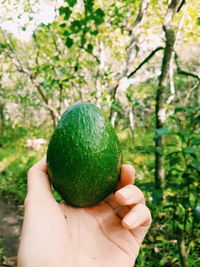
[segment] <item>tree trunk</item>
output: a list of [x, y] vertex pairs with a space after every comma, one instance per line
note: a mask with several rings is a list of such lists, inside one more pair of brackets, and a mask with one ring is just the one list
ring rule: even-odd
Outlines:
[[49, 107], [49, 102], [47, 98], [44, 93], [42, 88], [36, 79], [35, 75], [33, 73], [30, 75], [30, 79], [36, 88], [41, 97], [45, 104], [45, 106], [49, 111], [49, 113], [51, 117], [54, 128], [56, 127], [57, 121], [59, 119], [59, 115], [55, 109], [53, 109], [50, 105]]
[[188, 259], [188, 255], [187, 250], [185, 246], [184, 234], [183, 230], [179, 230], [181, 231], [178, 231], [178, 239], [179, 253], [182, 267], [189, 267]]
[[[129, 44], [127, 47], [126, 54], [126, 58], [124, 66], [118, 79], [116, 84], [112, 87], [110, 91], [112, 100], [112, 103], [115, 103], [116, 99], [117, 92], [120, 87], [120, 83], [123, 79], [128, 77], [128, 73], [129, 71], [131, 58], [134, 50], [136, 50], [135, 59], [137, 56], [137, 47], [138, 37], [140, 25], [142, 21], [148, 6], [149, 0], [142, 0], [140, 3], [140, 7], [136, 18], [134, 23], [130, 38]], [[111, 105], [109, 118], [111, 121], [115, 111]]]
[[[175, 41], [175, 34], [173, 30], [171, 28], [169, 31], [165, 29], [166, 39], [166, 45], [162, 62], [161, 73], [159, 80], [158, 88], [156, 96], [156, 108], [155, 112], [156, 118], [156, 129], [160, 129], [164, 127], [164, 123], [166, 118], [165, 109], [165, 100], [164, 96], [165, 90], [165, 82], [168, 75], [170, 61], [173, 50], [173, 48]], [[163, 138], [161, 135], [161, 137], [155, 140], [156, 151], [155, 154], [155, 178], [156, 188], [161, 189], [164, 185], [164, 167], [163, 146]]]
[[111, 118], [110, 118], [112, 126], [115, 127], [116, 125], [117, 117], [118, 113], [116, 111], [114, 112], [113, 113]]
[[[156, 119], [156, 129], [160, 129], [164, 127], [164, 123], [166, 119], [165, 98], [165, 90], [166, 82], [169, 72], [170, 65], [170, 61], [172, 56], [174, 44], [176, 39], [176, 31], [173, 25], [172, 26], [172, 21], [173, 17], [177, 11], [179, 11], [182, 4], [183, 0], [172, 0], [168, 8], [164, 21], [163, 25], [163, 29], [165, 33], [166, 40], [166, 44], [163, 57], [161, 68], [161, 73], [159, 77], [159, 82], [156, 97], [155, 115]], [[164, 186], [165, 175], [164, 170], [164, 166], [163, 143], [163, 137], [161, 136], [155, 140], [155, 185], [157, 189], [162, 189]]]

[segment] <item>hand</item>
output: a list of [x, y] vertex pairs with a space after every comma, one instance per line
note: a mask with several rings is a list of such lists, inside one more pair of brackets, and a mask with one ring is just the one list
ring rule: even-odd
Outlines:
[[97, 267], [132, 267], [138, 254], [141, 243], [143, 240], [151, 223], [151, 215], [149, 210], [145, 205], [144, 196], [140, 189], [133, 185], [134, 179], [134, 168], [130, 165], [123, 165], [119, 184], [116, 193], [110, 195], [106, 200], [95, 206], [83, 208], [79, 208], [71, 206], [65, 203], [57, 203], [52, 194], [50, 184], [47, 173], [46, 159], [44, 158], [30, 169], [28, 175], [28, 193], [25, 202], [25, 212], [20, 245], [18, 255], [18, 267]]

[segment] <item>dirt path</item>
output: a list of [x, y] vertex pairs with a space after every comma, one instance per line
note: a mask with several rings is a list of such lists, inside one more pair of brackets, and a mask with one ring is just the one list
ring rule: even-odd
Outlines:
[[22, 215], [23, 211], [22, 212], [22, 207], [16, 207], [1, 198], [0, 199], [0, 258], [0, 266], [3, 267], [15, 267], [16, 265], [16, 257], [18, 248], [20, 232], [21, 232], [22, 219]]

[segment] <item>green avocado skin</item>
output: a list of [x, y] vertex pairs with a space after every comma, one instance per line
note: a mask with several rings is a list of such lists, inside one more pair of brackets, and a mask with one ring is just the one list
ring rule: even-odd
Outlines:
[[47, 162], [50, 179], [54, 187], [60, 194], [63, 199], [69, 204], [80, 207], [84, 207], [97, 204], [108, 196], [112, 192], [114, 191], [119, 179], [122, 161], [122, 152], [119, 140], [110, 122], [103, 114], [101, 110], [94, 105], [88, 102], [78, 102], [66, 110], [62, 116], [50, 140], [47, 152]]

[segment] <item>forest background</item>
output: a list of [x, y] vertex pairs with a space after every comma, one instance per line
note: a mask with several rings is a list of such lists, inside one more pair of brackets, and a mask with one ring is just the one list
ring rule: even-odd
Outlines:
[[[146, 0], [120, 0], [116, 1], [84, 0], [45, 1], [53, 10], [53, 18], [51, 22], [39, 22], [35, 20], [39, 7], [37, 0], [21, 1], [16, 0], [10, 1], [1, 1], [0, 34], [0, 194], [6, 203], [11, 202], [17, 207], [22, 205], [26, 192], [26, 172], [45, 153], [48, 142], [59, 118], [66, 108], [77, 101], [89, 101], [99, 106], [110, 119], [117, 132], [123, 147], [124, 163], [133, 164], [137, 174], [136, 185], [144, 191], [148, 205], [151, 210], [153, 218], [152, 226], [143, 244], [135, 266], [192, 266], [196, 267], [200, 259], [200, 194], [200, 61], [200, 4], [198, 0], [174, 0], [170, 1]], [[32, 34], [28, 40], [22, 40], [1, 26], [6, 20], [17, 24], [20, 32], [29, 32], [32, 28]], [[13, 266], [5, 264], [4, 245], [0, 249], [0, 265], [5, 266]], [[1, 235], [1, 245], [5, 241]], [[59, 197], [55, 192], [55, 196], [59, 201]]]

